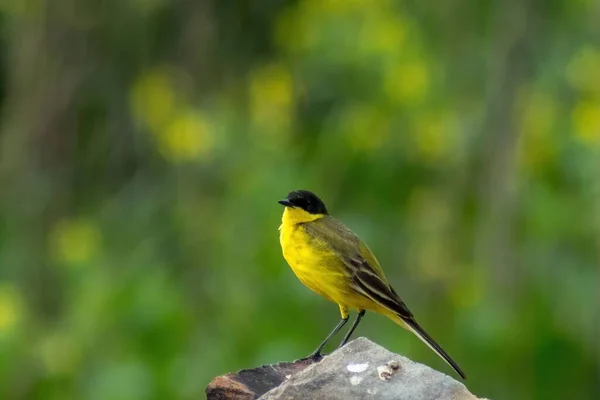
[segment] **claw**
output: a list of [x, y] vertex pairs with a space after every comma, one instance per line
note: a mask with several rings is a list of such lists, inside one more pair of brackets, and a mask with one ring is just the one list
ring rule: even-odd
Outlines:
[[296, 360], [299, 361], [310, 361], [313, 363], [315, 363], [320, 361], [327, 355], [317, 351], [303, 358]]

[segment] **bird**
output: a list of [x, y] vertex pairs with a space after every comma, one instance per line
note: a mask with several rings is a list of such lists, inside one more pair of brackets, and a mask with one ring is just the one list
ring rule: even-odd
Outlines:
[[367, 311], [382, 314], [414, 334], [447, 363], [465, 380], [467, 376], [458, 365], [442, 348], [417, 322], [413, 314], [390, 284], [380, 264], [368, 246], [353, 232], [341, 222], [330, 216], [324, 202], [313, 192], [306, 190], [293, 190], [282, 200], [277, 202], [284, 206], [279, 235], [283, 256], [299, 280], [312, 291], [337, 304], [342, 318], [314, 352], [305, 358], [317, 361], [323, 358], [322, 349], [348, 321], [351, 309], [358, 311], [357, 317], [338, 347], [345, 346]]

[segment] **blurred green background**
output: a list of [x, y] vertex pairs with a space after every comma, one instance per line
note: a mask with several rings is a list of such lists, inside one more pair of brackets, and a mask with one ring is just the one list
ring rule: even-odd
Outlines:
[[[270, 0], [259, 1], [167, 0], [7, 0], [0, 2], [0, 399], [200, 399], [213, 376], [247, 367], [301, 357], [313, 350], [339, 319], [338, 309], [300, 285], [281, 256], [277, 232], [283, 208], [275, 202], [293, 189], [311, 189], [322, 197], [332, 213], [356, 231], [374, 250], [395, 287], [424, 326], [464, 368], [472, 392], [493, 399], [592, 399], [600, 390], [600, 24], [600, 2], [591, 0], [516, 1]], [[369, 313], [356, 333], [451, 375], [452, 371], [415, 337], [382, 317]]]

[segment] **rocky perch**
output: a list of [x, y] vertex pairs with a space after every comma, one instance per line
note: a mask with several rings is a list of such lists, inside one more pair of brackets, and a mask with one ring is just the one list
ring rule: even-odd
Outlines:
[[291, 362], [283, 362], [240, 371], [215, 378], [206, 388], [207, 400], [247, 400], [254, 399], [269, 400], [316, 399], [347, 400], [351, 399], [416, 400], [481, 400], [469, 392], [463, 384], [446, 375], [421, 364], [416, 363], [400, 355], [395, 354], [365, 338], [358, 338], [317, 362], [302, 360]]

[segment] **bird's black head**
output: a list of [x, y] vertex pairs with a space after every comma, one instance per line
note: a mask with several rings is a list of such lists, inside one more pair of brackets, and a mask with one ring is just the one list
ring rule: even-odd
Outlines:
[[285, 199], [277, 202], [287, 207], [295, 208], [299, 208], [311, 214], [323, 214], [327, 216], [328, 212], [322, 200], [313, 193], [309, 191], [305, 190], [296, 190], [289, 193]]

